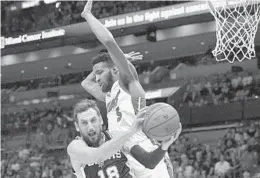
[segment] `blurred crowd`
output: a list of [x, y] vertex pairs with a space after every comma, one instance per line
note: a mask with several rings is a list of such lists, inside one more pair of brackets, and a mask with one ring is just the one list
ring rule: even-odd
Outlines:
[[8, 92], [13, 91], [19, 92], [20, 91], [24, 91], [37, 89], [44, 88], [55, 87], [63, 85], [67, 85], [71, 84], [80, 83], [90, 72], [84, 71], [86, 72], [75, 73], [65, 74], [57, 76], [51, 77], [41, 78], [29, 80], [19, 81], [18, 82], [2, 84], [2, 94], [4, 93], [8, 94]]
[[[26, 9], [12, 11], [8, 10], [12, 4], [17, 2], [1, 2], [2, 8], [1, 7], [2, 18], [1, 35], [6, 36], [12, 36], [24, 33], [33, 32], [46, 29], [73, 24], [75, 23], [84, 22], [80, 15], [83, 10], [85, 3], [84, 1], [59, 1], [55, 3], [50, 4], [46, 4], [42, 1], [40, 1], [40, 5], [38, 6]], [[180, 3], [184, 3], [185, 1], [178, 2], [174, 1], [109, 1], [99, 1], [94, 3], [92, 13], [98, 18], [103, 18], [111, 16], [143, 10], [153, 8], [175, 4]]]
[[[10, 113], [2, 114], [1, 119], [2, 145], [1, 168], [1, 177], [6, 178], [68, 178], [72, 178], [72, 168], [65, 149], [70, 141], [75, 138], [76, 134], [73, 120], [71, 117], [72, 108], [61, 108], [59, 105], [50, 109], [42, 109], [44, 110], [35, 109], [31, 111], [24, 110], [17, 113]], [[5, 147], [8, 143], [12, 142], [12, 138], [22, 136], [25, 147], [18, 149], [13, 148], [9, 150]]]
[[219, 104], [232, 102], [258, 98], [260, 94], [259, 76], [254, 75], [248, 72], [243, 71], [241, 72], [235, 72], [237, 73], [231, 72], [226, 74], [220, 75], [214, 75], [209, 77], [205, 77], [193, 79], [190, 80], [186, 86], [186, 90], [184, 93], [181, 105], [187, 104], [191, 106], [199, 107], [205, 104], [212, 103], [216, 105]]
[[[243, 125], [239, 125], [235, 128], [228, 129], [224, 137], [211, 140], [212, 143], [218, 143], [216, 144], [208, 144], [201, 141], [196, 137], [183, 133], [169, 149], [169, 154], [173, 164], [173, 169], [175, 178], [235, 178], [239, 177], [244, 178], [259, 177], [260, 169], [260, 144], [259, 139], [260, 129], [260, 125], [255, 122], [247, 123]], [[45, 133], [39, 130], [39, 135], [36, 134], [31, 143], [15, 151], [2, 150], [1, 165], [2, 178], [21, 178], [25, 177], [30, 178], [68, 178], [72, 177], [71, 165], [67, 156], [66, 149], [62, 148], [47, 150], [43, 139], [36, 138]]]
[[[35, 131], [43, 133], [46, 137], [44, 138], [48, 139], [47, 135], [55, 133], [59, 133], [65, 129], [71, 129], [71, 127], [74, 127], [72, 115], [72, 106], [69, 108], [62, 107], [58, 105], [53, 105], [52, 109], [45, 109], [41, 110], [36, 108], [33, 110], [29, 111], [25, 110], [21, 110], [20, 112], [2, 113], [1, 116], [1, 131], [2, 135], [18, 135], [22, 133], [28, 133], [35, 132]], [[72, 135], [69, 137], [71, 138], [74, 136]]]
[[216, 138], [215, 142], [217, 144], [211, 146], [207, 144], [201, 143], [197, 137], [190, 138], [182, 134], [175, 143], [171, 146], [170, 150], [170, 156], [172, 160], [174, 173], [176, 178], [235, 178], [239, 177], [244, 178], [260, 177], [260, 127], [252, 122], [252, 123], [239, 127], [228, 129], [224, 137], [222, 138]]
[[[6, 178], [72, 178], [71, 166], [65, 148], [70, 141], [75, 138], [76, 132], [71, 114], [72, 108], [61, 108], [59, 105], [50, 109], [42, 109], [44, 110], [35, 109], [31, 111], [24, 110], [17, 113], [10, 113], [2, 114], [1, 121], [2, 126], [1, 130], [2, 134], [1, 172], [1, 177]], [[18, 136], [23, 136], [23, 147], [19, 149], [13, 148], [9, 150], [6, 146], [7, 142], [12, 142], [12, 139]]]
[[48, 152], [42, 150], [36, 147], [32, 147], [28, 144], [27, 146], [16, 151], [9, 151], [11, 152], [2, 151], [1, 162], [1, 177], [4, 178], [73, 178], [72, 169], [70, 162], [68, 158], [65, 150]]

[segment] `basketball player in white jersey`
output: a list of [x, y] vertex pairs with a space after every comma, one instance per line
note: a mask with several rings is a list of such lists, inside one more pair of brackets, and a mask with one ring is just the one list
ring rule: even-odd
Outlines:
[[[108, 53], [102, 53], [96, 56], [93, 61], [93, 71], [82, 83], [83, 88], [99, 100], [106, 102], [108, 122], [108, 131], [122, 131], [130, 128], [135, 118], [136, 113], [145, 106], [145, 92], [139, 82], [138, 75], [133, 65], [127, 60], [125, 55], [115, 41], [112, 35], [104, 25], [99, 22], [91, 13], [92, 4], [92, 0], [89, 0], [84, 8], [81, 16], [86, 19], [90, 27], [99, 40], [107, 49]], [[143, 132], [137, 132], [125, 146], [126, 154], [130, 165], [138, 178], [159, 178], [157, 177], [169, 178], [170, 176], [168, 172], [164, 157], [170, 145], [176, 140], [180, 133], [181, 128], [176, 132], [175, 136], [168, 140], [162, 142], [160, 146], [152, 144], [152, 142], [147, 138]]]
[[102, 131], [102, 126], [103, 122], [102, 117], [98, 108], [95, 102], [91, 100], [86, 99], [76, 104], [73, 112], [76, 130], [80, 133], [80, 137], [76, 138], [68, 145], [67, 149], [73, 169], [74, 174], [79, 178], [135, 178], [134, 174], [129, 167], [127, 158], [120, 150], [125, 142], [133, 135], [142, 128], [142, 119], [136, 119], [132, 126], [129, 130], [125, 131], [117, 132], [116, 136], [112, 138], [107, 131]]

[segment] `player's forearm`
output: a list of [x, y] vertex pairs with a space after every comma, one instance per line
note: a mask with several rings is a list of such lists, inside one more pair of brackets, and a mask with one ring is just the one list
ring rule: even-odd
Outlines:
[[113, 35], [111, 33], [99, 20], [94, 17], [92, 13], [88, 12], [89, 13], [85, 13], [83, 17], [85, 18], [89, 25], [91, 29], [101, 43], [106, 46], [106, 44], [112, 41], [114, 41]]
[[87, 84], [91, 84], [95, 83], [96, 84], [94, 73], [93, 70], [81, 83], [82, 86], [87, 88], [88, 90], [87, 85]]
[[109, 30], [97, 19], [89, 12], [88, 12], [84, 14], [84, 17], [87, 21], [91, 29], [101, 43], [105, 46], [109, 53], [113, 61], [118, 68], [121, 74], [130, 77], [130, 76], [133, 77], [130, 71], [128, 64], [128, 62], [125, 55], [116, 42], [113, 36]]
[[130, 152], [131, 152], [132, 156], [139, 162], [147, 168], [152, 169], [154, 169], [157, 165], [164, 157], [167, 150], [164, 150], [160, 147], [159, 147], [155, 150], [151, 152], [147, 152], [143, 149], [141, 150], [136, 147], [140, 147], [137, 145], [133, 147]]
[[94, 97], [99, 100], [101, 101], [105, 101], [105, 95], [101, 90], [100, 86], [94, 81], [94, 76], [92, 71], [88, 76], [88, 77], [81, 82], [81, 86], [89, 93]]
[[[124, 143], [128, 141], [130, 137], [134, 134], [134, 132], [130, 130], [122, 132], [121, 132], [115, 135], [113, 134], [114, 137], [110, 140], [101, 145], [99, 148], [100, 155], [101, 159], [105, 160], [111, 157], [112, 156], [123, 147]], [[102, 158], [105, 157], [106, 157], [106, 159]]]

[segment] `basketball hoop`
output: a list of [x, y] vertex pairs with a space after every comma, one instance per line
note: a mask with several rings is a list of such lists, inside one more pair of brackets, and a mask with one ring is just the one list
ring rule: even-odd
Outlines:
[[212, 52], [215, 57], [217, 61], [222, 61], [227, 60], [231, 63], [237, 60], [241, 62], [245, 59], [252, 59], [255, 55], [255, 46], [254, 41], [257, 30], [260, 17], [260, 1], [258, 0], [207, 0], [208, 5], [211, 13], [214, 17], [216, 21], [216, 36], [217, 40], [215, 49]]

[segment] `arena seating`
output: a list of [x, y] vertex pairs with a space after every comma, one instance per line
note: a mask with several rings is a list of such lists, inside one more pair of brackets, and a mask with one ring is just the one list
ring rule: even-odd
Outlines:
[[[205, 55], [199, 55], [181, 58], [174, 60], [169, 59], [157, 62], [152, 64], [148, 61], [141, 64], [134, 64], [143, 84], [148, 84], [153, 82], [158, 83], [161, 79], [168, 80], [172, 80], [176, 79], [174, 76], [174, 71], [184, 66], [190, 66], [192, 67], [196, 66], [216, 64], [215, 58], [214, 60], [212, 56], [209, 57], [206, 53]], [[1, 84], [2, 89], [12, 89], [12, 91], [23, 91], [49, 87], [79, 83], [91, 72], [89, 71], [86, 71], [78, 73], [70, 73], [52, 77], [32, 79], [33, 80], [23, 80], [15, 82]], [[161, 75], [158, 79], [154, 79], [157, 74]], [[160, 74], [162, 71], [162, 66], [164, 70], [164, 75]], [[156, 69], [161, 66], [160, 70]], [[148, 78], [152, 78], [151, 82]]]
[[[1, 35], [6, 36], [13, 36], [18, 35], [24, 33], [33, 32], [41, 30], [63, 26], [76, 23], [84, 22], [80, 15], [84, 7], [85, 3], [82, 1], [58, 1], [57, 3], [47, 4], [43, 2], [39, 6], [21, 10], [11, 11], [7, 11], [5, 7], [10, 7], [13, 3], [2, 3], [2, 18]], [[99, 2], [95, 2], [93, 6], [93, 14], [98, 18], [103, 18], [111, 16], [116, 15], [133, 12], [153, 8], [175, 4], [180, 3], [184, 3], [188, 1], [177, 2], [175, 1], [161, 1], [157, 2], [153, 1], [139, 1], [118, 1], [115, 3], [108, 1], [101, 1]]]

